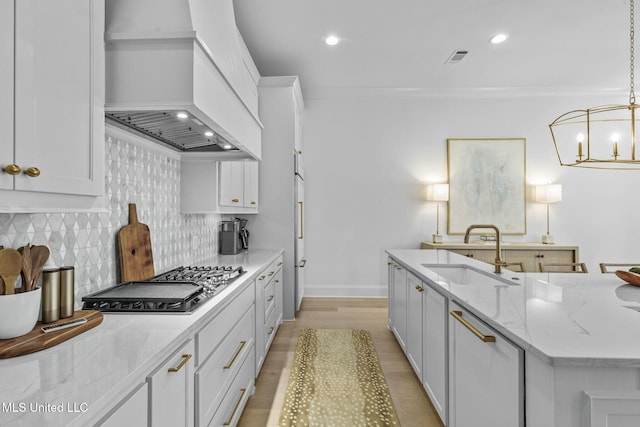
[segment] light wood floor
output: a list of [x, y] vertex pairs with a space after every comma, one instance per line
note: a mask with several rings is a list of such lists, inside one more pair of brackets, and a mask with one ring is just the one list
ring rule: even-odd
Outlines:
[[369, 329], [402, 427], [441, 427], [442, 425], [425, 392], [395, 338], [386, 326], [388, 314], [386, 299], [370, 298], [305, 298], [295, 321], [284, 322], [280, 327], [256, 382], [256, 391], [250, 398], [238, 424], [239, 427], [268, 427], [277, 426], [300, 328], [357, 329]]

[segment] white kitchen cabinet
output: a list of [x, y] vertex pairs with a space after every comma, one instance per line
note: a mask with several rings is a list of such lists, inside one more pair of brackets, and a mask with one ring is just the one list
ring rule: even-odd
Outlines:
[[423, 306], [422, 321], [422, 343], [423, 347], [422, 354], [422, 374], [423, 386], [444, 425], [447, 425], [447, 299], [425, 283], [422, 301]]
[[260, 166], [260, 214], [250, 219], [251, 247], [262, 248], [284, 248], [283, 282], [283, 319], [293, 320], [295, 316], [296, 306], [304, 294], [304, 267], [306, 263], [303, 252], [304, 244], [304, 225], [300, 218], [304, 213], [303, 188], [304, 184], [303, 177], [296, 175], [294, 154], [302, 149], [302, 130], [304, 105], [298, 77], [261, 77], [259, 85], [259, 106], [260, 118], [264, 126], [262, 133], [263, 139], [262, 162]]
[[256, 375], [257, 377], [282, 320], [281, 288], [283, 257], [281, 255], [257, 276], [255, 287], [256, 313], [256, 323], [255, 327], [256, 335]]
[[418, 378], [422, 381], [423, 377], [423, 307], [424, 285], [421, 280], [411, 273], [407, 273], [407, 305], [406, 314], [407, 318], [406, 347], [406, 355]]
[[259, 203], [259, 162], [250, 160], [219, 161], [215, 155], [196, 155], [188, 154], [183, 154], [181, 161], [181, 213], [198, 213], [251, 214], [258, 213]]
[[473, 427], [477, 426], [510, 427], [524, 426], [524, 360], [523, 351], [454, 302], [451, 307], [449, 326], [449, 404], [450, 412], [449, 427]]
[[255, 318], [255, 293], [254, 286], [248, 286], [218, 314], [196, 333], [197, 365], [195, 376], [195, 426], [208, 426], [219, 417], [220, 411], [226, 413], [229, 396], [235, 394], [238, 377], [251, 378], [251, 382], [240, 380], [246, 391], [242, 399], [236, 400], [240, 405], [234, 411], [240, 414], [248, 397], [253, 391], [253, 381], [255, 377], [255, 342], [254, 338]]
[[242, 161], [221, 161], [219, 171], [220, 175], [219, 184], [219, 204], [224, 207], [240, 207], [245, 208], [258, 209], [258, 195], [259, 180], [258, 173], [259, 167], [257, 161], [244, 160]]
[[[13, 102], [14, 72], [14, 0], [0, 0], [0, 109], [3, 113], [0, 116], [0, 153], [13, 153], [13, 128], [14, 106]], [[13, 187], [13, 177], [8, 174], [0, 172], [0, 189], [11, 190]], [[10, 154], [0, 154], [3, 164], [0, 164], [1, 167], [5, 167], [8, 162], [13, 163], [13, 159], [9, 157], [4, 158]]]
[[[42, 0], [27, 0], [15, 2], [15, 10], [11, 14], [11, 5], [2, 0], [2, 20], [14, 19], [15, 26], [3, 22], [1, 53], [4, 64], [0, 68], [0, 93], [5, 112], [13, 112], [13, 126], [2, 126], [0, 165], [3, 169], [0, 184], [0, 209], [18, 209], [26, 204], [30, 209], [66, 207], [91, 207], [96, 198], [77, 199], [72, 203], [58, 197], [48, 197], [32, 192], [94, 196], [104, 194], [104, 42], [104, 0], [64, 0], [53, 2]], [[9, 125], [10, 115], [1, 119]], [[10, 44], [16, 47], [12, 57]], [[12, 172], [8, 165], [15, 165]]]
[[145, 382], [137, 388], [130, 394], [125, 397], [113, 410], [107, 417], [96, 423], [96, 427], [119, 427], [123, 426], [132, 427], [146, 427], [150, 425], [148, 419], [148, 386]]
[[403, 350], [406, 351], [407, 308], [407, 273], [405, 269], [393, 261], [389, 268], [392, 270], [390, 275], [391, 279], [390, 286], [390, 304], [392, 304], [391, 316], [390, 321], [390, 325], [395, 336]]
[[195, 346], [193, 340], [190, 340], [170, 356], [167, 361], [147, 378], [150, 390], [150, 424], [157, 427], [168, 426], [194, 426], [193, 406], [194, 402], [194, 362]]

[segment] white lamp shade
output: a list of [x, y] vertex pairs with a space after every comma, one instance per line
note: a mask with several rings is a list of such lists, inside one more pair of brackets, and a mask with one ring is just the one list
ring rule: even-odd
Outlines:
[[535, 193], [535, 201], [541, 203], [551, 203], [558, 202], [562, 201], [562, 186], [559, 184], [550, 184], [544, 185], [536, 186]]
[[449, 184], [428, 184], [426, 190], [426, 199], [429, 201], [438, 201], [436, 202], [445, 201], [449, 201]]

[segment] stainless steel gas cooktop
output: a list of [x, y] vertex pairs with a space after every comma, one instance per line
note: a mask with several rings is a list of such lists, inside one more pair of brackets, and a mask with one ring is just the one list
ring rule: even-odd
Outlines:
[[144, 281], [126, 282], [115, 286], [83, 297], [83, 309], [89, 309], [107, 312], [119, 312], [190, 313], [202, 306], [204, 302], [214, 296], [245, 272], [242, 267], [220, 266], [213, 267], [179, 267]]

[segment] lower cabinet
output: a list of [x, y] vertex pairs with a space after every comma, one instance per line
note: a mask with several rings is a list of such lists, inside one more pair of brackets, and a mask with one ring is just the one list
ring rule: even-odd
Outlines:
[[389, 303], [390, 311], [389, 326], [394, 334], [404, 351], [406, 347], [407, 311], [407, 273], [405, 269], [398, 264], [391, 260], [388, 266], [389, 270]]
[[132, 427], [146, 427], [150, 425], [148, 419], [148, 385], [144, 383], [134, 390], [131, 394], [124, 398], [108, 416], [94, 425], [102, 427], [119, 427], [123, 426]]
[[451, 318], [449, 324], [449, 427], [472, 427], [481, 426], [504, 427], [524, 427], [524, 401], [523, 350], [508, 341], [474, 316], [453, 302], [451, 307]]
[[282, 305], [282, 280], [283, 276], [282, 271], [283, 259], [281, 255], [257, 276], [255, 287], [256, 313], [255, 319], [256, 343], [256, 352], [255, 363], [256, 375], [259, 373], [263, 363], [283, 317]]
[[423, 299], [424, 285], [421, 280], [411, 273], [407, 273], [407, 310], [406, 308], [407, 322], [406, 355], [418, 378], [422, 381], [423, 376]]
[[168, 360], [147, 378], [149, 389], [150, 425], [157, 426], [194, 426], [194, 421], [193, 405], [194, 401], [194, 388], [193, 384], [194, 372], [194, 362], [195, 346], [193, 340], [189, 340], [180, 349], [170, 356]]
[[447, 408], [447, 313], [448, 302], [447, 298], [425, 284], [422, 299], [423, 314], [422, 319], [422, 358], [422, 378], [423, 386], [442, 421], [446, 426], [448, 417]]

